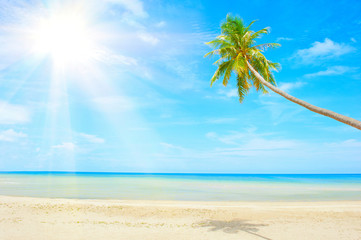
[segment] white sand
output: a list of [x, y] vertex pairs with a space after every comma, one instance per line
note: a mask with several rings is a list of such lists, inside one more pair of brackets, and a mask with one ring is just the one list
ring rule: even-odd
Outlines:
[[43, 240], [62, 239], [105, 239], [142, 239], [240, 239], [244, 240], [251, 239], [297, 240], [326, 239], [348, 240], [361, 239], [361, 201], [344, 202], [299, 202], [295, 203], [287, 202], [274, 203], [258, 202], [207, 202], [151, 201], [80, 200], [13, 197], [0, 196], [0, 240], [32, 239]]

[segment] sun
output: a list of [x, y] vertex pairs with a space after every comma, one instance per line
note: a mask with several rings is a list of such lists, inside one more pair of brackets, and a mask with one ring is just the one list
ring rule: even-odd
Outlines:
[[78, 13], [66, 11], [53, 14], [47, 18], [44, 18], [39, 21], [33, 32], [33, 50], [36, 54], [45, 55], [50, 55], [55, 64], [60, 64], [64, 66], [72, 64], [80, 64], [90, 60], [96, 51], [95, 41], [95, 37], [88, 25], [85, 17]]

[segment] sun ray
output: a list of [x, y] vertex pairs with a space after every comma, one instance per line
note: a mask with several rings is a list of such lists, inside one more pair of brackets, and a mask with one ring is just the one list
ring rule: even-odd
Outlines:
[[[67, 81], [62, 80], [67, 77], [63, 73], [54, 70], [52, 73], [48, 97], [46, 116], [46, 124], [44, 128], [43, 138], [51, 156], [52, 156], [58, 152], [65, 156], [66, 164], [62, 163], [68, 168], [66, 170], [75, 171], [76, 167], [74, 153], [74, 149], [67, 149], [66, 146], [75, 146], [73, 140], [73, 134], [71, 124], [71, 119], [69, 107], [69, 99]], [[49, 160], [49, 170], [55, 170], [59, 165], [59, 163], [54, 162], [52, 157]], [[55, 146], [61, 146], [64, 145], [64, 148], [60, 148]]]
[[[127, 97], [127, 86], [132, 78], [132, 85], [139, 87], [132, 77], [126, 76], [129, 72], [139, 68], [136, 59], [121, 55], [121, 44], [114, 48], [113, 33], [109, 33], [109, 27], [101, 28], [105, 23], [98, 19], [92, 11], [88, 11], [89, 7], [86, 2], [75, 4], [69, 3], [51, 5], [41, 8], [35, 8], [27, 16], [26, 20], [19, 21], [14, 35], [26, 51], [26, 56], [30, 55], [30, 59], [36, 59], [44, 63], [38, 77], [45, 81], [40, 87], [47, 89], [47, 96], [31, 96], [40, 101], [46, 106], [43, 111], [45, 116], [44, 123], [43, 142], [41, 146], [41, 154], [48, 164], [48, 170], [54, 170], [67, 165], [67, 170], [76, 170], [77, 162], [77, 151], [69, 151], [69, 154], [56, 157], [55, 154], [59, 154], [60, 147], [73, 147], [77, 145], [73, 136], [76, 132], [77, 127], [72, 126], [72, 119], [84, 119], [83, 112], [73, 112], [71, 99], [79, 97], [80, 104], [89, 104], [86, 111], [92, 112], [90, 116], [101, 117], [104, 124], [103, 129], [109, 130], [111, 141], [107, 147], [112, 153], [111, 158], [118, 159], [120, 165], [138, 166], [140, 170], [149, 171], [154, 167], [151, 161], [144, 161], [152, 157], [151, 153], [156, 152], [160, 141], [159, 136], [139, 112], [138, 105], [143, 104], [134, 99]], [[109, 101], [95, 101], [96, 99], [113, 97], [113, 103], [109, 105]], [[117, 38], [124, 37], [125, 33], [116, 33]], [[92, 126], [86, 130], [98, 129], [98, 126]], [[32, 79], [37, 82], [37, 76]], [[47, 103], [42, 101], [47, 97]], [[22, 49], [17, 51], [25, 53]], [[63, 161], [58, 164], [59, 159]]]

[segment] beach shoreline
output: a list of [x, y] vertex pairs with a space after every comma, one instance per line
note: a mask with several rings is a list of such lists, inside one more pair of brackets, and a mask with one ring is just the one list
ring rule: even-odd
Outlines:
[[0, 196], [0, 233], [1, 239], [131, 239], [361, 239], [361, 201], [333, 201], [311, 202], [245, 202], [233, 201], [227, 202], [181, 201], [126, 200], [71, 199]]

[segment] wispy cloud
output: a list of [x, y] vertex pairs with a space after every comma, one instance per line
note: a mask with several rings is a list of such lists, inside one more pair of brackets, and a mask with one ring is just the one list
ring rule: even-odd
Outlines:
[[206, 95], [205, 98], [210, 99], [219, 99], [228, 100], [234, 98], [238, 98], [238, 92], [237, 88], [231, 88], [223, 89], [224, 88], [217, 90], [217, 94], [211, 95]]
[[317, 42], [319, 41], [314, 42], [310, 48], [298, 50], [294, 55], [293, 57], [297, 59], [300, 59], [304, 64], [315, 63], [313, 62], [317, 60], [328, 59], [338, 57], [345, 54], [355, 51], [356, 49], [353, 47], [344, 43], [337, 43], [327, 38], [322, 42]]
[[108, 110], [115, 111], [115, 110], [120, 111], [126, 111], [134, 109], [135, 107], [134, 103], [128, 98], [124, 96], [105, 96], [103, 97], [97, 97], [93, 99], [93, 103], [95, 103], [100, 109], [104, 110]]
[[261, 95], [260, 94], [258, 103], [262, 105], [265, 110], [269, 111], [271, 115], [272, 123], [275, 125], [277, 125], [284, 122], [297, 121], [295, 122], [301, 121], [302, 117], [299, 113], [305, 110], [305, 108], [303, 108], [277, 95], [272, 93], [273, 94], [267, 95]]
[[286, 92], [289, 92], [295, 89], [300, 88], [306, 84], [307, 83], [299, 81], [297, 82], [290, 82], [282, 83], [279, 85], [279, 89], [280, 89]]
[[157, 23], [156, 22], [155, 27], [160, 28], [161, 28], [165, 26], [166, 26], [166, 22], [165, 21], [161, 21]]
[[[260, 138], [250, 139], [239, 146], [225, 146], [219, 147], [206, 151], [197, 151], [190, 149], [186, 151], [176, 151], [160, 154], [160, 157], [167, 160], [172, 159], [177, 163], [177, 169], [192, 166], [193, 171], [201, 171], [208, 168], [211, 164], [222, 162], [216, 169], [212, 168], [212, 172], [222, 172], [226, 170], [236, 172], [263, 172], [267, 173], [284, 172], [284, 173], [295, 172], [301, 167], [303, 172], [322, 173], [338, 172], [344, 165], [350, 163], [344, 161], [340, 162], [339, 159], [345, 157], [354, 161], [358, 160], [357, 156], [361, 155], [360, 141], [356, 141], [349, 140], [331, 143], [323, 142], [309, 142], [283, 138], [280, 139], [264, 137]], [[311, 163], [309, 159], [316, 156], [318, 160]], [[270, 167], [275, 165], [280, 165], [276, 171]], [[300, 162], [307, 162], [308, 164], [300, 166]], [[344, 148], [348, 150], [346, 157]], [[185, 166], [179, 163], [184, 163]]]
[[222, 118], [209, 118], [201, 120], [200, 119], [192, 120], [183, 120], [175, 122], [172, 124], [181, 125], [192, 125], [209, 124], [230, 124], [236, 121], [238, 119], [236, 118], [220, 117]]
[[214, 150], [213, 155], [224, 158], [229, 157], [257, 157], [257, 159], [262, 161], [272, 159], [279, 160], [277, 159], [287, 160], [292, 155], [302, 159], [306, 159], [310, 157], [310, 153], [315, 154], [321, 154], [326, 159], [338, 159], [345, 153], [345, 149], [348, 150], [347, 154], [353, 158], [361, 154], [361, 142], [353, 139], [336, 142], [321, 142], [316, 145], [314, 143], [290, 139], [282, 139], [263, 137], [258, 137], [256, 138], [251, 138], [245, 141], [241, 145], [233, 147], [221, 147]]
[[243, 144], [242, 146], [231, 148], [218, 148], [216, 151], [223, 155], [246, 156], [253, 156], [258, 154], [263, 155], [262, 153], [271, 153], [269, 152], [278, 153], [281, 151], [290, 151], [294, 150], [298, 148], [300, 144], [298, 141], [285, 139], [274, 139], [258, 138], [254, 138], [256, 139], [251, 139]]
[[206, 136], [212, 138], [216, 139], [221, 142], [227, 145], [230, 145], [245, 146], [245, 144], [251, 141], [259, 139], [263, 139], [266, 136], [272, 135], [272, 133], [257, 133], [257, 128], [253, 127], [248, 128], [242, 131], [231, 131], [226, 134], [220, 135], [217, 134], [213, 132], [207, 134]]
[[94, 135], [87, 134], [83, 133], [79, 133], [79, 136], [86, 140], [87, 142], [94, 143], [104, 143], [105, 141], [105, 140]]
[[329, 147], [346, 148], [344, 149], [351, 148], [357, 148], [361, 149], [361, 142], [355, 139], [350, 139], [343, 141], [339, 142], [335, 142], [324, 144]]
[[205, 123], [214, 124], [223, 124], [232, 123], [236, 121], [238, 119], [236, 118], [228, 118], [224, 117], [226, 118], [213, 118], [207, 119]]
[[[276, 156], [286, 152], [296, 152], [301, 153], [306, 149], [313, 149], [316, 147], [311, 143], [292, 139], [282, 138], [276, 133], [258, 133], [256, 128], [249, 128], [241, 132], [239, 131], [232, 131], [227, 134], [219, 135], [213, 131], [206, 134], [207, 137], [225, 144], [227, 145], [223, 147], [217, 147], [214, 152], [224, 156], [251, 156], [258, 155], [256, 156], [274, 155]], [[333, 152], [338, 154], [343, 152], [344, 149], [348, 149], [352, 152], [360, 152], [361, 146], [361, 142], [355, 139], [349, 139], [344, 141], [334, 142], [326, 142], [320, 143], [317, 147], [317, 152]]]
[[25, 106], [12, 104], [2, 101], [0, 101], [0, 124], [21, 124], [26, 123], [30, 121], [30, 112]]
[[323, 76], [341, 75], [346, 74], [344, 73], [354, 72], [358, 69], [357, 67], [339, 66], [331, 66], [333, 67], [328, 67], [327, 70], [321, 71], [314, 73], [303, 75], [308, 78]]
[[140, 32], [139, 34], [138, 32], [138, 37], [143, 41], [152, 45], [156, 45], [159, 41], [159, 39], [153, 35], [149, 33], [144, 32]]
[[76, 147], [76, 145], [74, 143], [70, 142], [64, 142], [64, 143], [57, 145], [52, 146], [53, 149], [57, 149], [69, 151], [74, 151]]
[[126, 56], [119, 54], [112, 53], [111, 51], [103, 49], [98, 49], [94, 57], [95, 60], [109, 64], [113, 64], [132, 65], [137, 65], [137, 60], [131, 57]]
[[277, 42], [282, 41], [290, 41], [295, 40], [293, 38], [283, 37], [278, 37], [276, 40]]
[[214, 132], [208, 132], [208, 134], [207, 132], [205, 136], [208, 138], [212, 139], [216, 139], [217, 138], [217, 134]]
[[[196, 71], [194, 71], [193, 64], [197, 64], [196, 61], [185, 64], [179, 55], [177, 58], [176, 54], [171, 53], [163, 55], [160, 60], [165, 66], [168, 71], [169, 69], [169, 74], [175, 74], [171, 82], [171, 85], [169, 85], [173, 91], [175, 90], [179, 91], [180, 90], [195, 90], [202, 86], [202, 83], [199, 78], [199, 73]], [[178, 88], [174, 88], [175, 85]], [[162, 68], [162, 73], [164, 70]]]
[[302, 149], [305, 144], [297, 140], [280, 138], [274, 133], [258, 133], [256, 128], [252, 127], [241, 131], [232, 131], [226, 134], [218, 134], [215, 132], [209, 132], [204, 136], [215, 141], [219, 141], [216, 148], [210, 149], [206, 152], [198, 151], [194, 149], [186, 149], [182, 148], [183, 151], [179, 153], [177, 157], [188, 159], [206, 159], [211, 161], [215, 159], [231, 159], [229, 158], [237, 159], [241, 156], [250, 157], [261, 156], [263, 160], [268, 156], [284, 156], [285, 154], [293, 151]]
[[218, 92], [218, 94], [219, 94], [226, 97], [230, 98], [234, 97], [238, 97], [238, 90], [235, 88], [227, 90], [220, 89]]
[[180, 146], [179, 146], [172, 144], [164, 142], [161, 142], [160, 145], [167, 149], [176, 150], [185, 151], [186, 149]]
[[26, 136], [28, 135], [21, 132], [17, 132], [12, 129], [7, 129], [9, 130], [5, 130], [1, 132], [0, 133], [0, 141], [13, 142], [14, 142], [22, 138], [28, 137]]
[[148, 17], [148, 13], [144, 10], [143, 2], [138, 0], [108, 0], [106, 1], [110, 3], [122, 5], [125, 9], [134, 15], [138, 17], [144, 18]]

